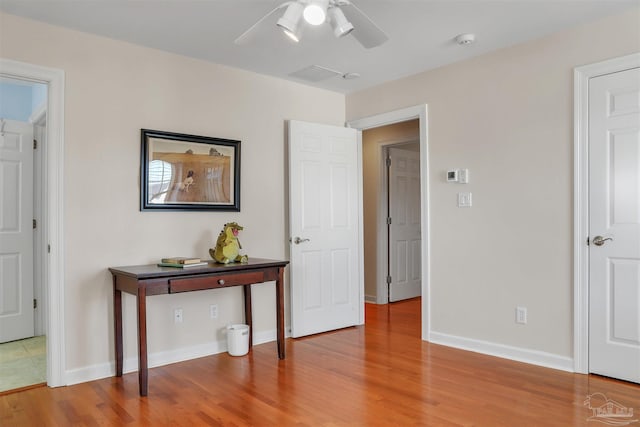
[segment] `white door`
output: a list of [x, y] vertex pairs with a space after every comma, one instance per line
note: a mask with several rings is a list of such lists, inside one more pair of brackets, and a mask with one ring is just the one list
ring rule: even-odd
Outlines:
[[389, 164], [389, 211], [390, 215], [389, 236], [389, 300], [392, 302], [416, 297], [421, 295], [421, 225], [420, 200], [420, 152], [405, 150], [398, 148], [388, 148]]
[[33, 281], [33, 131], [32, 124], [8, 120], [0, 121], [0, 343], [33, 336], [34, 332]]
[[360, 201], [360, 191], [358, 185], [358, 150], [357, 131], [353, 129], [295, 121], [289, 121], [289, 190], [291, 250], [290, 255], [291, 317], [292, 337], [298, 337], [351, 326], [358, 324], [362, 307], [360, 271], [358, 210]]
[[640, 69], [635, 69], [592, 78], [589, 84], [589, 133], [590, 185], [589, 204], [590, 227], [589, 326], [589, 370], [594, 373], [640, 383]]

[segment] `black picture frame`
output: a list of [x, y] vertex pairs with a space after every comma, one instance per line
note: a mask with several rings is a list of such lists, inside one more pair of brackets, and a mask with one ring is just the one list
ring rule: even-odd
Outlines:
[[169, 211], [240, 211], [240, 151], [241, 141], [211, 137], [191, 135], [145, 129], [141, 129], [140, 211]]

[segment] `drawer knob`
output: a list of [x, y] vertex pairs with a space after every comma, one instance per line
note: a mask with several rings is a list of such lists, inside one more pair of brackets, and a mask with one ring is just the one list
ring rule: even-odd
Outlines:
[[218, 284], [223, 285], [225, 284], [225, 280], [223, 279], [219, 279], [218, 282]]

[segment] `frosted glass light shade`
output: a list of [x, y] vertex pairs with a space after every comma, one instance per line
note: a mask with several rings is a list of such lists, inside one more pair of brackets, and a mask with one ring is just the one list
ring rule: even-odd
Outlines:
[[327, 14], [328, 0], [317, 0], [307, 5], [304, 9], [303, 15], [306, 22], [312, 25], [320, 25], [325, 22]]

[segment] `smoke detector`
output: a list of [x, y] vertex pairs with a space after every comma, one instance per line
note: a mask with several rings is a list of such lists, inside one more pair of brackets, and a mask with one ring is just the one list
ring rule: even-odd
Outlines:
[[471, 33], [464, 33], [466, 34], [461, 34], [455, 37], [455, 40], [458, 44], [463, 46], [473, 44], [475, 40], [475, 35]]

